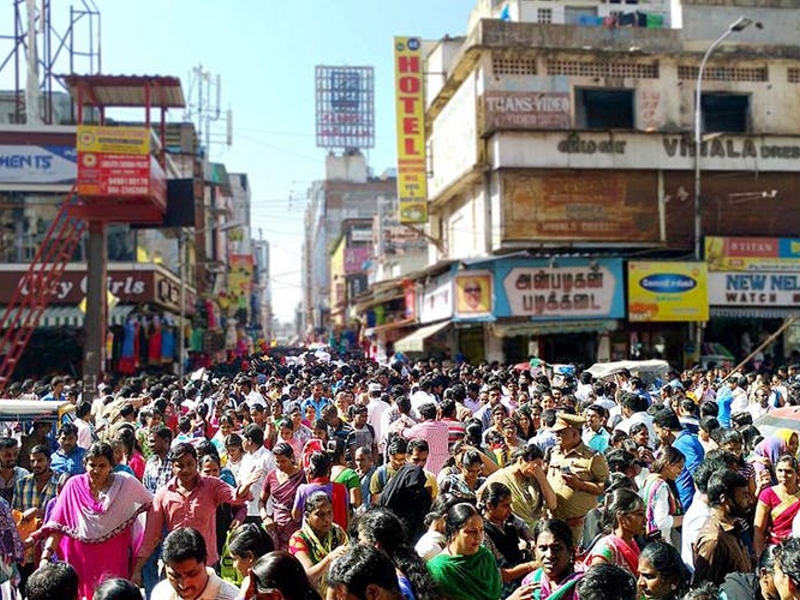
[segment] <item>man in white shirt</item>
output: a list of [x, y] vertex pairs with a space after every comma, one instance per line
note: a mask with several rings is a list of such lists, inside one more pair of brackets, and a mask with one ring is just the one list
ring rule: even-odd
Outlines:
[[245, 402], [248, 406], [250, 408], [257, 404], [266, 407], [266, 400], [261, 394], [253, 389], [252, 382], [247, 379], [243, 379], [240, 384], [240, 393], [244, 396]]
[[189, 598], [197, 600], [233, 600], [239, 596], [239, 589], [234, 585], [221, 579], [214, 570], [206, 565], [207, 557], [206, 543], [198, 531], [190, 527], [176, 529], [168, 534], [163, 545], [162, 557], [165, 567], [167, 579], [156, 585], [150, 596], [150, 600], [179, 600]]
[[377, 381], [369, 384], [368, 389], [369, 401], [367, 405], [368, 415], [368, 424], [374, 429], [379, 448], [382, 453], [383, 438], [385, 432], [383, 428], [385, 424], [382, 418], [384, 412], [390, 409], [390, 405], [381, 398], [383, 391], [383, 387]]
[[89, 449], [95, 438], [93, 427], [88, 421], [90, 417], [92, 406], [89, 402], [80, 402], [76, 408], [76, 416], [74, 423], [78, 430], [77, 437], [77, 443], [80, 448]]
[[694, 570], [693, 560], [692, 545], [696, 539], [699, 532], [710, 514], [711, 509], [708, 503], [707, 492], [708, 481], [713, 473], [727, 467], [721, 460], [703, 460], [693, 472], [693, 478], [696, 490], [691, 503], [683, 518], [681, 537], [681, 556], [683, 560], [690, 569]]
[[[261, 490], [267, 474], [277, 466], [273, 453], [264, 447], [264, 432], [259, 426], [251, 423], [245, 427], [242, 433], [242, 446], [246, 453], [242, 459], [238, 477], [238, 481], [246, 481], [257, 472], [261, 473], [260, 479], [252, 486], [252, 490]], [[247, 504], [247, 520], [257, 523], [261, 523], [258, 492]], [[267, 509], [271, 514], [271, 505]]]
[[623, 418], [618, 424], [614, 425], [614, 429], [618, 429], [628, 434], [632, 426], [637, 423], [644, 423], [647, 427], [651, 445], [657, 438], [653, 426], [653, 417], [646, 412], [648, 403], [646, 399], [632, 392], [625, 392], [620, 399], [620, 407]]
[[761, 386], [756, 389], [754, 394], [755, 402], [747, 405], [746, 411], [752, 416], [754, 422], [770, 410], [770, 390], [765, 386]]
[[436, 397], [431, 393], [432, 385], [432, 380], [428, 377], [424, 377], [420, 379], [419, 385], [419, 389], [412, 394], [410, 398], [412, 409], [412, 414], [415, 419], [419, 419], [418, 408], [424, 404], [429, 403], [437, 404]]

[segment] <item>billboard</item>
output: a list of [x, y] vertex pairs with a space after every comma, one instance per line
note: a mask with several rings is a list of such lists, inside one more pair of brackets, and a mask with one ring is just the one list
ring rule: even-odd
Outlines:
[[67, 146], [0, 145], [0, 184], [70, 184], [75, 181], [77, 169], [77, 156], [75, 148]]
[[421, 40], [415, 37], [394, 37], [394, 46], [396, 111], [397, 143], [398, 164], [397, 179], [400, 222], [406, 224], [428, 222], [427, 194], [427, 177], [424, 118], [424, 82]]
[[732, 272], [709, 272], [709, 303], [714, 306], [765, 307], [791, 307], [796, 308], [800, 303], [800, 273], [784, 272], [749, 272], [736, 271]]
[[708, 285], [708, 273], [706, 264], [697, 262], [632, 262], [628, 262], [628, 319], [632, 322], [692, 322], [709, 320]]
[[348, 67], [316, 66], [316, 146], [329, 149], [366, 149], [374, 147], [375, 134], [374, 87], [374, 67]]
[[87, 153], [122, 155], [150, 155], [150, 130], [144, 127], [101, 126], [89, 125], [78, 125], [76, 148], [79, 153], [89, 152]]
[[780, 272], [800, 272], [800, 238], [738, 237], [718, 237], [710, 236], [705, 238], [705, 258], [710, 272], [767, 272], [771, 271]]
[[553, 169], [530, 174], [514, 172], [504, 173], [501, 180], [504, 217], [502, 236], [505, 241], [567, 241], [571, 243], [583, 241], [598, 242], [659, 242], [661, 238], [656, 172], [601, 170], [561, 170]]

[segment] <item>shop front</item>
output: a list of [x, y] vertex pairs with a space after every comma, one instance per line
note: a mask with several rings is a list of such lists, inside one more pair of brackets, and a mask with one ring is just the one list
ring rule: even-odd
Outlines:
[[[454, 275], [454, 322], [459, 333], [459, 352], [472, 360], [477, 353], [482, 360], [506, 362], [522, 362], [533, 356], [552, 362], [571, 362], [593, 364], [608, 345], [608, 336], [620, 327], [620, 320], [625, 317], [624, 287], [622, 260], [615, 258], [588, 258], [557, 256], [534, 258], [514, 256], [475, 261]], [[481, 336], [483, 340], [482, 352], [476, 352]]]
[[[706, 258], [709, 271], [709, 299], [711, 320], [704, 339], [721, 343], [740, 360], [748, 356], [768, 336], [779, 329], [786, 318], [800, 316], [800, 238], [734, 237], [707, 237], [705, 241]], [[757, 363], [779, 364], [796, 361], [800, 356], [800, 327], [793, 324], [775, 342], [769, 345], [752, 360]]]
[[[109, 311], [106, 349], [106, 366], [109, 373], [132, 374], [145, 370], [156, 372], [171, 371], [178, 358], [178, 337], [181, 333], [181, 319], [194, 313], [195, 293], [192, 288], [186, 287], [186, 305], [183, 312], [180, 306], [180, 280], [160, 265], [149, 263], [110, 263], [107, 272]], [[85, 265], [68, 264], [58, 284], [48, 293], [47, 307], [42, 314], [34, 338], [20, 361], [28, 373], [46, 373], [58, 368], [38, 348], [36, 340], [50, 337], [75, 351], [71, 362], [78, 371], [83, 342], [87, 276]], [[32, 293], [23, 283], [24, 265], [14, 264], [1, 264], [0, 272], [0, 310], [5, 310], [17, 289], [22, 296]]]

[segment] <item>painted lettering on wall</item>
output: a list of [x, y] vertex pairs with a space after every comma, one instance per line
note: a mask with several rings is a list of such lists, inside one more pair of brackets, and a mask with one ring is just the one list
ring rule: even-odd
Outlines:
[[558, 143], [557, 148], [559, 152], [569, 154], [593, 154], [597, 153], [606, 154], [616, 154], [620, 155], [625, 154], [626, 141], [608, 140], [603, 140], [599, 141], [582, 139], [576, 135], [572, 135]]

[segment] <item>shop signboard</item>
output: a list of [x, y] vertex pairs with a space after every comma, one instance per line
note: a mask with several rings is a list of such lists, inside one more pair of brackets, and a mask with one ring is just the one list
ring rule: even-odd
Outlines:
[[570, 93], [558, 92], [510, 91], [487, 91], [483, 97], [484, 114], [486, 131], [492, 131], [498, 129], [529, 130], [556, 129], [570, 129]]
[[450, 272], [434, 277], [433, 277], [423, 285], [422, 294], [419, 309], [419, 319], [420, 323], [425, 324], [452, 318], [454, 305], [453, 292], [453, 276]]
[[361, 246], [359, 247], [348, 247], [344, 249], [344, 271], [346, 275], [349, 275], [362, 272], [364, 271], [364, 265], [370, 258], [372, 254], [371, 246]]
[[251, 254], [231, 254], [229, 258], [230, 271], [228, 277], [228, 285], [230, 298], [238, 307], [242, 308], [246, 307], [253, 288], [254, 274], [254, 256]]
[[800, 272], [796, 273], [783, 271], [761, 272], [712, 272], [708, 273], [709, 281], [709, 304], [713, 306], [746, 307], [797, 307], [800, 303]]
[[[154, 302], [153, 270], [109, 270], [107, 274], [107, 281], [108, 291], [124, 303]], [[69, 304], [76, 305], [86, 296], [87, 288], [87, 275], [85, 271], [66, 270], [62, 275], [61, 279], [45, 292], [49, 304]], [[36, 285], [35, 280], [23, 280], [24, 270], [2, 270], [0, 274], [0, 304], [9, 304], [17, 288], [23, 297], [36, 292]]]
[[43, 184], [47, 185], [58, 184], [71, 184], [75, 181], [77, 170], [77, 155], [75, 149], [70, 146], [0, 145], [0, 185], [7, 184], [25, 184], [30, 185]]
[[135, 198], [149, 197], [156, 198], [161, 204], [166, 204], [166, 174], [152, 155], [119, 155], [86, 153], [79, 155], [78, 172], [78, 193], [86, 197], [102, 197]]
[[421, 39], [414, 37], [394, 37], [394, 44], [396, 119], [398, 164], [397, 173], [397, 183], [400, 223], [425, 223], [428, 219], [427, 196], [427, 174], [424, 117], [424, 82], [422, 48]]
[[800, 272], [800, 238], [737, 237], [718, 237], [710, 236], [705, 238], [705, 252], [709, 272]]
[[527, 317], [533, 320], [602, 319], [624, 318], [625, 310], [622, 263], [621, 259], [587, 259], [558, 257], [551, 259], [509, 259], [497, 261], [494, 267], [497, 299], [494, 314], [498, 317]]
[[628, 265], [628, 320], [632, 322], [686, 322], [709, 321], [708, 299], [708, 274], [706, 264], [698, 262], [640, 262], [630, 261]]
[[77, 141], [76, 148], [79, 154], [83, 153], [121, 155], [131, 155], [146, 156], [150, 154], [150, 130], [144, 127], [101, 126], [90, 125], [77, 125]]

